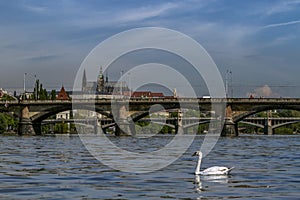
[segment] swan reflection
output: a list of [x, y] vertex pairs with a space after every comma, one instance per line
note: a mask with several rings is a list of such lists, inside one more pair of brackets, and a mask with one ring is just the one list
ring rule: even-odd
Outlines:
[[226, 184], [228, 183], [228, 177], [229, 179], [228, 175], [215, 175], [205, 176], [201, 176], [201, 178], [200, 179], [200, 175], [195, 175], [194, 183], [195, 185], [195, 189], [199, 192], [205, 191], [204, 190], [204, 188], [202, 183], [209, 182], [215, 183]]
[[202, 190], [202, 184], [200, 178], [200, 176], [199, 175], [195, 175], [195, 181], [194, 179], [195, 189], [199, 192], [203, 191]]

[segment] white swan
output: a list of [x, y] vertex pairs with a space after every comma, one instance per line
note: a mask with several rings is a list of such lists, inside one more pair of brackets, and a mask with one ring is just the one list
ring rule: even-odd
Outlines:
[[217, 166], [211, 167], [206, 169], [202, 171], [200, 171], [201, 162], [202, 158], [202, 153], [201, 151], [197, 151], [192, 155], [194, 156], [198, 156], [198, 161], [195, 172], [196, 175], [228, 175], [230, 172], [234, 167], [230, 168]]

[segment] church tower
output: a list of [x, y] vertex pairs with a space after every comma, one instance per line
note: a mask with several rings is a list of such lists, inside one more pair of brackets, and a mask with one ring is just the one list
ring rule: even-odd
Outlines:
[[82, 81], [82, 91], [86, 91], [87, 81], [86, 73], [85, 69], [84, 69]]
[[97, 92], [103, 93], [104, 91], [104, 78], [102, 69], [102, 65], [100, 68], [100, 70], [97, 81], [97, 90], [96, 88]]

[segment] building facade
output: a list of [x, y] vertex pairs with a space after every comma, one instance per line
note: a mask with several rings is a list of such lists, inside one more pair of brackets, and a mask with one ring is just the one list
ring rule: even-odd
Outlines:
[[100, 67], [100, 71], [97, 77], [97, 81], [96, 82], [92, 82], [87, 80], [86, 71], [84, 70], [82, 82], [82, 91], [85, 93], [90, 93], [106, 95], [127, 95], [131, 92], [130, 91], [125, 81], [119, 81], [121, 82], [115, 81], [109, 81], [108, 76], [109, 75], [104, 76], [103, 72], [102, 67]]

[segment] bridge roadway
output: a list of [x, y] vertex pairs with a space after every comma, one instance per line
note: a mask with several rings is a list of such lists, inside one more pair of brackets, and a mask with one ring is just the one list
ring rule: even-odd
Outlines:
[[[95, 111], [112, 118], [113, 117], [118, 120], [120, 127], [116, 126], [116, 135], [127, 134], [132, 134], [132, 130], [130, 130], [132, 123], [150, 114], [148, 110], [158, 104], [162, 106], [165, 110], [176, 109], [191, 109], [205, 111], [214, 111], [216, 118], [223, 118], [225, 122], [221, 132], [222, 136], [238, 136], [237, 123], [241, 121], [249, 116], [259, 112], [277, 109], [285, 109], [300, 110], [300, 99], [296, 98], [226, 98], [214, 98], [210, 99], [202, 98], [168, 98], [138, 99], [134, 98], [129, 100], [125, 99], [114, 100], [110, 99], [84, 99], [69, 101], [63, 101], [59, 100], [51, 101], [20, 101], [0, 102], [0, 111], [10, 113], [19, 118], [19, 134], [40, 134], [41, 126], [42, 121], [53, 115], [66, 110], [79, 110], [79, 109]], [[182, 126], [181, 119], [177, 123], [177, 128]], [[132, 120], [128, 122], [129, 113]], [[268, 134], [272, 134], [270, 131]]]

